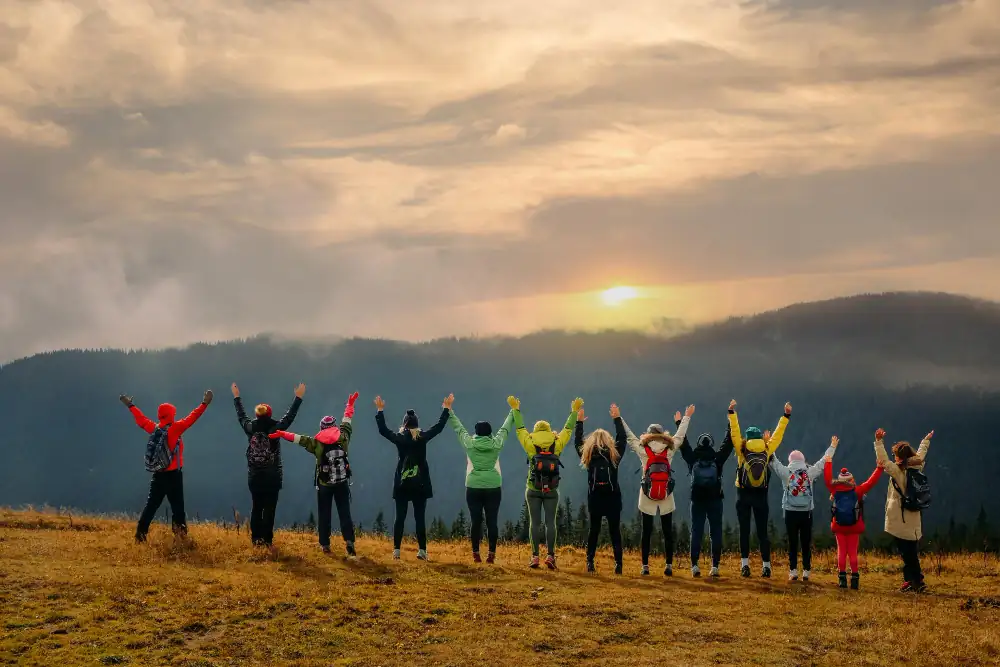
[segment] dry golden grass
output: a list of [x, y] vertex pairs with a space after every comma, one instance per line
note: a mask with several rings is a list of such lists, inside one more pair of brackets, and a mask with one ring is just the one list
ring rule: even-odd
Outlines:
[[573, 548], [561, 551], [560, 572], [528, 571], [525, 546], [501, 547], [498, 566], [471, 565], [467, 544], [431, 544], [431, 563], [417, 562], [413, 543], [404, 545], [404, 560], [393, 563], [389, 541], [365, 538], [359, 542], [359, 561], [322, 555], [310, 534], [279, 532], [280, 557], [274, 561], [251, 549], [245, 536], [206, 523], [191, 526], [192, 544], [176, 543], [163, 526], [155, 525], [147, 545], [133, 545], [131, 522], [0, 510], [0, 663], [30, 665], [399, 665], [542, 664], [645, 665], [761, 664], [774, 665], [997, 664], [1000, 659], [1000, 611], [987, 599], [970, 605], [967, 600], [1000, 596], [1000, 564], [980, 556], [949, 556], [940, 575], [928, 576], [934, 594], [921, 596], [895, 593], [899, 580], [897, 562], [869, 557], [859, 593], [836, 590], [827, 555], [819, 556], [812, 585], [786, 583], [780, 559], [772, 581], [736, 577], [737, 558], [727, 557], [722, 580], [693, 579], [682, 566], [672, 579], [638, 576], [637, 555], [628, 555], [626, 576], [613, 578], [609, 553], [600, 554], [598, 576], [583, 573], [584, 555]]

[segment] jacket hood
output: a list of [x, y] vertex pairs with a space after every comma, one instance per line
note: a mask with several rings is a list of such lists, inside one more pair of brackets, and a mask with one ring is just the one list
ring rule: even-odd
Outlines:
[[[543, 448], [549, 448], [553, 446], [557, 439], [557, 435], [550, 430], [538, 429], [536, 424], [536, 430], [531, 433], [531, 441], [535, 446]], [[548, 426], [547, 421], [544, 425]]]
[[794, 460], [789, 463], [787, 467], [790, 472], [798, 472], [807, 471], [809, 467], [806, 463], [802, 461]]
[[670, 435], [663, 433], [647, 433], [640, 436], [640, 444], [643, 446], [648, 446], [655, 451], [662, 451], [662, 449], [674, 447], [674, 440]]
[[315, 439], [324, 445], [331, 445], [337, 443], [341, 436], [341, 432], [340, 428], [336, 426], [322, 429], [315, 435]]
[[176, 415], [176, 408], [173, 404], [167, 403], [163, 403], [158, 407], [157, 416], [159, 422], [165, 424], [174, 422]]
[[278, 423], [272, 418], [268, 416], [269, 417], [259, 417], [251, 421], [251, 428], [253, 432], [264, 432], [269, 433], [275, 429]]
[[538, 433], [547, 432], [551, 433], [552, 429], [550, 423], [543, 420], [538, 420], [535, 424], [533, 428], [533, 435]]

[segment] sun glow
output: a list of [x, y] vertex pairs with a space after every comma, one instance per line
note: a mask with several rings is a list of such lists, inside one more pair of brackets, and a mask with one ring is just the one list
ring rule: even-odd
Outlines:
[[605, 305], [610, 306], [618, 306], [627, 301], [637, 298], [638, 292], [636, 288], [627, 286], [618, 286], [606, 290], [601, 293], [601, 298]]

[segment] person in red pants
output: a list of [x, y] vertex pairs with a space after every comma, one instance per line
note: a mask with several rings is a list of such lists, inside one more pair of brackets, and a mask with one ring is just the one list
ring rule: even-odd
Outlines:
[[831, 494], [831, 529], [835, 536], [838, 550], [839, 588], [848, 588], [846, 569], [849, 561], [852, 573], [850, 583], [851, 590], [859, 590], [859, 579], [858, 550], [860, 538], [865, 531], [864, 514], [864, 500], [866, 495], [878, 481], [882, 473], [882, 467], [880, 463], [866, 482], [859, 485], [855, 483], [854, 477], [847, 468], [842, 468], [836, 478], [833, 477], [833, 468], [832, 459], [840, 440], [835, 435], [831, 441], [831, 452], [826, 458], [824, 469], [824, 477], [826, 485]]

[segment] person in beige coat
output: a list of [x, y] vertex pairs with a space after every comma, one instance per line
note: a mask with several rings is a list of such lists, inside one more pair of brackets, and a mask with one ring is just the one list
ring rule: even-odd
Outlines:
[[900, 590], [904, 592], [923, 592], [926, 588], [919, 560], [919, 542], [922, 537], [922, 517], [920, 512], [905, 510], [902, 505], [901, 491], [905, 495], [907, 482], [906, 469], [911, 468], [923, 471], [933, 432], [928, 433], [920, 444], [918, 450], [914, 452], [911, 445], [904, 441], [897, 442], [892, 446], [893, 460], [889, 458], [884, 441], [886, 433], [883, 429], [878, 429], [875, 435], [874, 449], [879, 464], [890, 476], [894, 483], [889, 484], [887, 492], [884, 531], [894, 538], [904, 564], [903, 569], [904, 583]]

